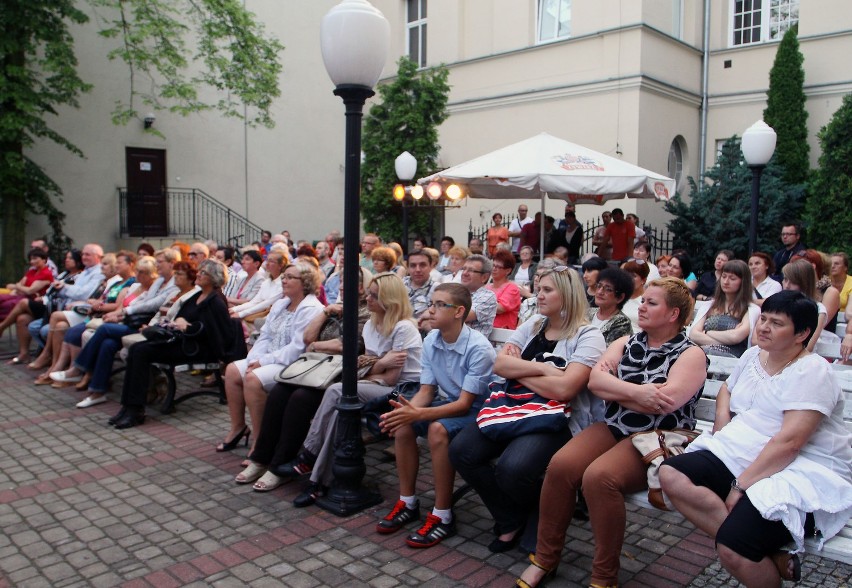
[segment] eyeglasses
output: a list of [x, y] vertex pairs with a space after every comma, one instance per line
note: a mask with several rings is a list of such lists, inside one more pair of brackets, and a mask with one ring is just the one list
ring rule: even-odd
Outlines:
[[504, 266], [496, 264], [493, 264], [492, 267], [494, 269], [508, 269]]
[[440, 301], [434, 301], [429, 303], [428, 307], [429, 309], [433, 308], [442, 309], [453, 308], [457, 308], [461, 305], [447, 303]]
[[475, 273], [480, 274], [484, 274], [488, 272], [486, 272], [482, 270], [477, 270], [472, 268], [468, 266], [464, 266], [462, 269], [463, 272]]
[[194, 257], [198, 256], [198, 253], [194, 252], [189, 252], [188, 255], [190, 257]]
[[300, 275], [289, 275], [285, 273], [286, 274], [282, 274], [282, 280], [293, 280], [300, 279]]
[[599, 283], [595, 286], [595, 291], [602, 291], [607, 294], [612, 294], [616, 291], [610, 286], [605, 284]]
[[197, 273], [197, 275], [201, 275], [210, 276], [210, 274], [205, 270], [199, 270]]
[[378, 300], [379, 296], [379, 293], [371, 290], [367, 292], [366, 297], [374, 300]]

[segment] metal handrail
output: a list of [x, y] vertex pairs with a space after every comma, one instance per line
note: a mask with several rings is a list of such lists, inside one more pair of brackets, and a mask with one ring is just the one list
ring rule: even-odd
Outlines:
[[211, 239], [223, 244], [237, 245], [260, 240], [262, 228], [200, 189], [194, 188], [164, 188], [165, 206], [156, 202], [160, 196], [131, 195], [128, 188], [122, 186], [119, 190], [119, 212], [120, 236], [125, 237], [160, 237], [183, 238], [194, 240]]

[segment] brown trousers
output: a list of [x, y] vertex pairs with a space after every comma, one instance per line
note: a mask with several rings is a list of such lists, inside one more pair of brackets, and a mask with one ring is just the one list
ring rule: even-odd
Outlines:
[[596, 584], [613, 585], [618, 583], [619, 560], [624, 538], [626, 522], [625, 494], [639, 491], [647, 487], [646, 468], [629, 438], [617, 442], [605, 423], [595, 423], [576, 436], [554, 455], [548, 467], [540, 499], [540, 515], [537, 540], [536, 559], [543, 567], [551, 568], [558, 564], [565, 541], [566, 532], [574, 512], [577, 489], [582, 488], [589, 509], [595, 544], [595, 551], [591, 581]]

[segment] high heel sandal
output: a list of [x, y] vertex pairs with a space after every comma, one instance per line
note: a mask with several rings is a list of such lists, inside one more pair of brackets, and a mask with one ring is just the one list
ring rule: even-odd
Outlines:
[[245, 446], [248, 447], [251, 432], [248, 426], [246, 425], [239, 434], [229, 441], [224, 441], [216, 447], [216, 452], [224, 452], [231, 451], [237, 447], [241, 440], [245, 437]]
[[529, 560], [532, 565], [544, 571], [545, 575], [534, 586], [519, 577], [515, 581], [514, 585], [523, 588], [538, 588], [543, 586], [555, 577], [558, 565], [551, 568], [547, 568], [538, 563], [535, 558], [535, 554], [529, 554]]

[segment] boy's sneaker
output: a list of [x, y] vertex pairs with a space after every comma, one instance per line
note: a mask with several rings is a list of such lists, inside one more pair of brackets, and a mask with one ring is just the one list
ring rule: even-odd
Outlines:
[[454, 519], [447, 523], [443, 523], [441, 518], [429, 512], [423, 525], [416, 533], [411, 535], [406, 539], [406, 543], [411, 547], [418, 548], [427, 548], [436, 545], [445, 539], [456, 534], [456, 529]]
[[407, 508], [406, 503], [400, 499], [394, 507], [376, 526], [376, 532], [383, 534], [389, 534], [397, 531], [407, 524], [420, 518], [419, 507], [419, 503], [413, 508]]

